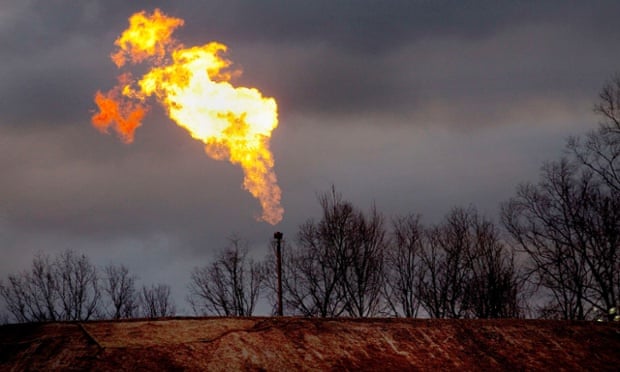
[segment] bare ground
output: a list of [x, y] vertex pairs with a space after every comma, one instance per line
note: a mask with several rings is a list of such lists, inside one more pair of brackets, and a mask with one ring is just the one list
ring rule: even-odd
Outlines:
[[432, 320], [410, 319], [324, 319], [283, 317], [279, 318], [174, 318], [154, 320], [109, 321], [7, 325], [0, 327], [0, 371], [40, 370], [202, 370], [216, 371], [253, 370], [280, 371], [301, 370], [370, 370], [374, 371], [433, 370], [605, 370], [616, 371], [620, 369], [620, 323], [602, 323], [530, 320]]

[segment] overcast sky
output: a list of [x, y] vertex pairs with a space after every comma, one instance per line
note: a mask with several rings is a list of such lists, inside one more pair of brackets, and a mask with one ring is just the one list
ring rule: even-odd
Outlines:
[[[591, 110], [602, 84], [620, 70], [619, 1], [524, 1], [234, 0], [217, 1], [3, 0], [0, 6], [0, 202], [0, 278], [28, 267], [36, 251], [54, 254], [69, 247], [85, 253], [97, 264], [123, 263], [145, 283], [160, 282], [171, 284], [179, 309], [188, 308], [183, 300], [191, 269], [206, 262], [234, 233], [247, 240], [257, 258], [263, 256], [276, 229], [292, 240], [300, 223], [320, 214], [316, 195], [335, 185], [345, 198], [365, 210], [373, 203], [388, 217], [418, 212], [428, 224], [438, 220], [453, 207], [474, 205], [486, 216], [496, 218], [499, 204], [510, 197], [519, 183], [536, 181], [541, 163], [560, 157], [567, 136], [593, 130], [598, 120]], [[202, 144], [192, 139], [157, 107], [148, 114], [130, 146], [91, 127], [95, 92], [113, 87], [117, 71], [109, 56], [131, 13], [157, 8], [186, 22], [175, 36], [187, 46], [219, 41], [229, 46], [229, 56], [244, 72], [238, 84], [256, 87], [279, 102], [280, 123], [271, 140], [285, 213], [283, 221], [275, 227], [255, 219], [261, 213], [259, 203], [243, 190], [241, 168], [206, 157]]]

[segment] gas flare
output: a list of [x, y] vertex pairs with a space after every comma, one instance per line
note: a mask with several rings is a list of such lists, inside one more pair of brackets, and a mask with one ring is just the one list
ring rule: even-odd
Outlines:
[[274, 98], [265, 97], [256, 88], [236, 87], [230, 82], [232, 78], [239, 75], [241, 71], [231, 69], [232, 62], [224, 57], [227, 48], [224, 44], [213, 42], [200, 46], [186, 48], [171, 36], [174, 30], [183, 24], [183, 20], [167, 16], [157, 8], [151, 15], [143, 11], [132, 15], [129, 20], [130, 25], [115, 42], [118, 48], [110, 57], [119, 69], [129, 64], [147, 63], [150, 69], [137, 80], [127, 71], [119, 76], [117, 86], [106, 93], [97, 92], [95, 98], [99, 111], [92, 116], [92, 124], [106, 134], [111, 126], [125, 143], [132, 143], [135, 131], [148, 111], [147, 99], [152, 96], [163, 106], [171, 119], [178, 125], [186, 129], [192, 137], [205, 143], [205, 152], [211, 157], [218, 160], [228, 159], [231, 163], [240, 165], [244, 172], [243, 187], [259, 200], [263, 210], [261, 219], [274, 225], [282, 219], [283, 209], [280, 205], [281, 191], [277, 184], [273, 156], [269, 148], [271, 133], [278, 125], [277, 103]]

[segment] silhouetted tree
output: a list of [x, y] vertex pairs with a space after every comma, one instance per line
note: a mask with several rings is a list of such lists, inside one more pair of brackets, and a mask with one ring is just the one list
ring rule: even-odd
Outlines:
[[67, 250], [62, 252], [54, 263], [54, 268], [57, 279], [57, 285], [58, 294], [62, 307], [61, 320], [88, 320], [98, 315], [99, 307], [101, 298], [100, 294], [97, 269], [84, 254], [78, 254], [71, 250]]
[[605, 191], [589, 170], [580, 169], [578, 165], [564, 160], [545, 165], [539, 183], [535, 185], [529, 184], [519, 187], [516, 196], [502, 207], [502, 219], [506, 228], [520, 248], [529, 255], [531, 278], [550, 293], [551, 298], [542, 315], [567, 319], [588, 319], [596, 308], [608, 309], [617, 306], [620, 290], [620, 201]]
[[588, 219], [584, 225], [591, 240], [588, 251], [582, 251], [591, 272], [594, 285], [592, 287], [597, 305], [605, 313], [620, 306], [620, 220], [619, 216], [620, 192], [620, 75], [617, 75], [604, 85], [599, 95], [599, 100], [593, 109], [602, 118], [597, 129], [587, 134], [584, 140], [574, 137], [569, 140], [568, 147], [576, 159], [576, 163], [586, 170], [585, 175], [594, 179], [594, 187], [590, 188], [588, 198], [589, 206]]
[[163, 284], [156, 285], [152, 285], [149, 287], [143, 286], [140, 293], [140, 306], [143, 316], [147, 318], [154, 318], [174, 316], [176, 312], [176, 308], [171, 297], [171, 293], [170, 286]]
[[383, 284], [383, 256], [385, 248], [385, 230], [382, 216], [374, 209], [367, 215], [355, 209], [351, 203], [343, 200], [341, 195], [332, 188], [331, 192], [320, 195], [319, 200], [323, 215], [319, 221], [309, 220], [301, 226], [297, 235], [297, 245], [283, 250], [283, 296], [287, 310], [306, 316], [334, 317], [344, 314], [361, 317], [377, 315], [381, 309], [382, 301], [381, 291]]
[[454, 209], [445, 219], [443, 223], [428, 230], [426, 234], [426, 242], [420, 256], [421, 262], [419, 293], [419, 299], [422, 306], [432, 318], [459, 318], [465, 316], [465, 285], [468, 273], [468, 253], [471, 249], [471, 236], [468, 231], [471, 220], [469, 213], [462, 209]]
[[602, 118], [598, 129], [589, 133], [583, 140], [578, 137], [569, 138], [568, 146], [577, 161], [588, 169], [615, 197], [619, 197], [620, 189], [620, 74], [603, 86], [599, 96], [599, 102], [595, 104], [594, 111]]
[[522, 316], [522, 306], [520, 302], [523, 283], [520, 273], [516, 269], [513, 255], [500, 239], [498, 228], [490, 221], [480, 217], [473, 211], [471, 217], [470, 233], [473, 234], [471, 249], [467, 253], [467, 267], [469, 274], [465, 283], [465, 308], [469, 317], [482, 318], [512, 318]]
[[384, 298], [394, 316], [417, 317], [420, 305], [418, 294], [420, 283], [420, 256], [424, 246], [424, 238], [425, 230], [420, 221], [420, 217], [413, 215], [393, 219], [392, 235], [390, 248], [386, 250], [384, 292]]
[[206, 266], [194, 269], [191, 276], [188, 300], [196, 314], [204, 314], [213, 313], [228, 316], [252, 316], [258, 299], [264, 275], [261, 265], [248, 258], [248, 248], [238, 237], [232, 237], [228, 246], [220, 252], [214, 262]]
[[318, 196], [322, 209], [323, 215], [320, 221], [309, 220], [301, 226], [297, 235], [297, 246], [287, 252], [285, 260], [285, 274], [283, 279], [284, 295], [284, 300], [288, 308], [305, 316], [333, 317], [341, 315], [346, 309], [346, 298], [342, 282], [348, 270], [349, 259], [348, 254], [354, 249], [351, 245], [356, 244], [353, 239], [355, 233], [357, 221], [357, 214], [351, 203], [343, 201], [341, 196], [332, 187], [332, 192]]
[[384, 280], [384, 254], [387, 243], [383, 216], [373, 207], [367, 216], [361, 212], [357, 212], [349, 251], [345, 252], [345, 260], [346, 270], [342, 280], [343, 292], [345, 296], [345, 305], [348, 315], [358, 317], [376, 316], [383, 312], [384, 302], [382, 296], [382, 292]]
[[128, 269], [123, 265], [109, 265], [104, 268], [105, 276], [103, 282], [103, 290], [109, 298], [112, 307], [110, 315], [113, 319], [130, 318], [135, 317], [139, 306], [139, 295], [135, 287], [135, 276], [130, 275]]
[[60, 318], [61, 314], [61, 309], [59, 305], [58, 287], [56, 275], [48, 255], [39, 254], [33, 258], [31, 271], [24, 271], [18, 274], [10, 274], [8, 277], [8, 283], [0, 285], [0, 294], [7, 305], [8, 310], [13, 316], [17, 322], [52, 321]]
[[0, 295], [5, 301], [8, 310], [17, 322], [47, 321], [62, 320], [87, 320], [98, 316], [100, 297], [97, 270], [83, 254], [79, 255], [71, 250], [65, 250], [53, 262], [48, 255], [39, 254], [33, 259], [31, 271], [8, 275], [8, 283], [0, 285]]
[[500, 241], [498, 231], [493, 223], [479, 216], [475, 209], [454, 208], [446, 217], [442, 223], [427, 230], [420, 253], [420, 263], [418, 293], [418, 298], [422, 306], [431, 317], [442, 318], [454, 318], [473, 317], [484, 318], [515, 317], [521, 314], [519, 301], [520, 295], [520, 282], [512, 256]]
[[549, 298], [548, 304], [541, 309], [541, 315], [566, 319], [581, 319], [594, 318], [598, 312], [607, 313], [618, 306], [620, 299], [620, 77], [616, 76], [602, 88], [595, 110], [602, 118], [598, 129], [589, 133], [585, 138], [573, 137], [568, 141], [569, 158], [547, 164], [543, 167], [539, 183], [519, 186], [516, 196], [502, 206], [502, 221], [519, 248], [529, 256], [531, 278]]

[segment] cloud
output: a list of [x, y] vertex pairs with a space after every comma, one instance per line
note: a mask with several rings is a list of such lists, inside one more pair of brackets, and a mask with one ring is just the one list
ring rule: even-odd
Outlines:
[[[211, 31], [222, 37], [237, 41], [270, 42], [292, 45], [326, 43], [339, 49], [355, 50], [367, 53], [381, 53], [422, 39], [457, 36], [469, 39], [485, 38], [515, 24], [541, 20], [572, 24], [585, 29], [610, 27], [613, 23], [612, 9], [620, 7], [612, 0], [586, 4], [580, 1], [512, 2], [477, 1], [462, 2], [458, 0], [440, 1], [420, 1], [400, 0], [387, 2], [372, 0], [347, 0], [335, 2], [328, 0], [307, 1], [297, 0], [272, 0], [257, 2], [235, 0], [224, 2], [202, 2], [181, 4], [177, 9], [187, 14], [187, 33], [195, 35], [201, 30]], [[601, 24], [595, 20], [601, 18], [610, 21]]]
[[[407, 44], [389, 52], [365, 54], [324, 44], [314, 44], [294, 46], [271, 44], [244, 44], [231, 49], [230, 53], [246, 72], [242, 80], [245, 84], [258, 86], [278, 98], [282, 112], [317, 116], [317, 125], [324, 116], [336, 115], [342, 118], [341, 122], [356, 123], [351, 118], [373, 115], [394, 116], [411, 125], [425, 125], [428, 121], [450, 126], [458, 130], [489, 125], [501, 125], [520, 119], [513, 117], [517, 106], [522, 113], [528, 104], [534, 112], [545, 114], [540, 102], [556, 102], [549, 108], [551, 112], [560, 106], [571, 107], [585, 105], [589, 107], [603, 81], [617, 69], [615, 62], [620, 54], [603, 41], [594, 41], [565, 26], [553, 24], [527, 24], [478, 39], [436, 37]], [[425, 121], [416, 120], [426, 116]]]
[[[454, 107], [466, 101], [470, 112], [486, 112], [513, 102], [527, 100], [531, 94], [548, 95], [558, 100], [592, 97], [605, 78], [615, 71], [619, 52], [614, 47], [618, 31], [610, 27], [610, 10], [619, 5], [601, 2], [586, 7], [577, 1], [571, 6], [547, 2], [533, 5], [481, 2], [475, 6], [470, 3], [455, 2], [399, 1], [388, 3], [375, 1], [309, 2], [305, 1], [223, 2], [185, 2], [172, 7], [169, 3], [84, 1], [78, 6], [60, 6], [56, 3], [35, 1], [30, 3], [16, 2], [6, 7], [5, 26], [14, 32], [2, 33], [2, 49], [7, 57], [0, 69], [4, 99], [0, 101], [4, 124], [65, 123], [79, 120], [84, 112], [93, 109], [92, 96], [97, 89], [106, 89], [113, 83], [114, 67], [108, 58], [113, 48], [112, 42], [126, 25], [128, 16], [134, 11], [161, 6], [164, 11], [186, 19], [186, 25], [179, 31], [178, 38], [188, 45], [218, 40], [229, 44], [231, 57], [246, 71], [240, 82], [255, 86], [278, 99], [282, 112], [324, 115], [348, 115], [392, 112], [404, 118], [425, 110], [427, 105]], [[480, 121], [489, 122], [503, 115], [484, 113]]]

